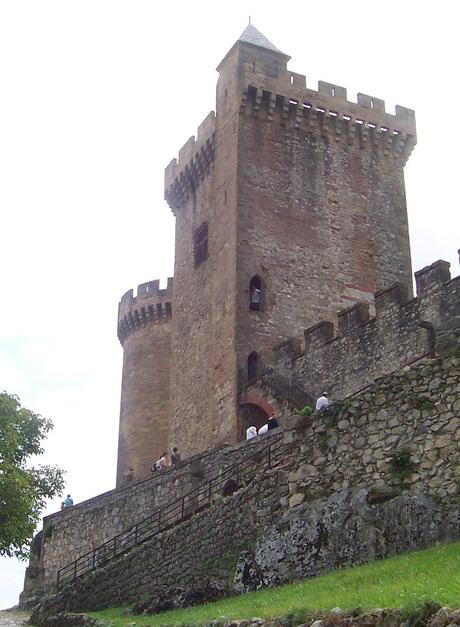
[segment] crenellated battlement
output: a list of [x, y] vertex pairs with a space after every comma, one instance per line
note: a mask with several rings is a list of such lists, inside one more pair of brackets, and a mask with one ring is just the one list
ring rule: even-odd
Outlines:
[[169, 322], [172, 316], [171, 304], [173, 292], [173, 278], [169, 277], [167, 281], [167, 286], [164, 290], [159, 288], [160, 280], [155, 280], [141, 284], [137, 288], [137, 293], [135, 297], [133, 289], [127, 291], [122, 297], [119, 304], [118, 315], [118, 337], [122, 345], [129, 334], [139, 328], [151, 323]]
[[199, 126], [196, 139], [193, 135], [179, 151], [178, 161], [175, 157], [165, 169], [165, 198], [173, 211], [180, 206], [193, 190], [197, 188], [207, 173], [214, 158], [215, 140], [215, 112], [211, 111]]
[[277, 120], [280, 124], [300, 128], [351, 144], [357, 144], [363, 147], [367, 145], [380, 148], [384, 155], [391, 154], [406, 161], [416, 143], [416, 133], [415, 114], [413, 110], [397, 105], [394, 114], [386, 112], [384, 99], [360, 93], [357, 94], [357, 102], [347, 101], [347, 91], [345, 87], [319, 80], [317, 91], [307, 88], [306, 76], [288, 71], [281, 72], [279, 78], [268, 77], [262, 65], [257, 62], [246, 63], [244, 69], [244, 87], [239, 112], [271, 120]]
[[[399, 282], [374, 294], [375, 315], [370, 317], [370, 303], [358, 303], [337, 313], [338, 325], [337, 333], [333, 321], [323, 321], [304, 330], [304, 351], [298, 341], [289, 340], [272, 349], [276, 365], [315, 395], [326, 389], [336, 398], [345, 396], [363, 387], [374, 379], [413, 362], [426, 354], [443, 353], [460, 343], [460, 276], [450, 279], [449, 263], [440, 260], [415, 273], [417, 292], [416, 298], [409, 299], [409, 288]], [[450, 334], [446, 345], [446, 328]]]

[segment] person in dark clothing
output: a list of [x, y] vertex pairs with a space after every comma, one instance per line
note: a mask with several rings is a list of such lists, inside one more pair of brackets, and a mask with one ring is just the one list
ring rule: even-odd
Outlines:
[[276, 428], [279, 427], [279, 423], [275, 415], [273, 415], [269, 418], [268, 423], [268, 430], [271, 430]]
[[171, 462], [172, 466], [179, 465], [181, 461], [181, 456], [179, 451], [177, 447], [173, 447], [173, 449], [171, 455]]

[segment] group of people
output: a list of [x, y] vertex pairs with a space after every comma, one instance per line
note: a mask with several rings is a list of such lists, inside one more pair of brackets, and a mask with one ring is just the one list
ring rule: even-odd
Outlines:
[[176, 466], [180, 464], [181, 460], [181, 456], [179, 450], [175, 445], [172, 450], [170, 457], [170, 463], [168, 463], [167, 456], [167, 452], [163, 452], [161, 456], [152, 466], [151, 471], [153, 472], [164, 469], [170, 466]]
[[[268, 422], [259, 428], [259, 430], [254, 426], [249, 426], [246, 431], [246, 440], [250, 440], [258, 435], [262, 435], [270, 430], [277, 428], [280, 425], [274, 413], [269, 418]], [[327, 392], [323, 392], [316, 402], [315, 408], [316, 412], [321, 413], [329, 407], [330, 403]]]
[[[167, 452], [163, 452], [159, 459], [155, 461], [151, 468], [151, 472], [159, 471], [167, 468], [176, 466], [181, 463], [181, 456], [178, 447], [174, 446], [172, 450], [169, 464], [167, 459], [168, 455]], [[250, 440], [255, 437], [262, 435], [273, 429], [279, 427], [279, 423], [274, 412], [269, 418], [267, 423], [262, 426], [258, 429], [252, 425], [246, 429], [246, 440]], [[327, 392], [323, 392], [321, 396], [317, 399], [315, 408], [317, 412], [323, 412], [330, 404]], [[134, 468], [130, 467], [128, 472], [123, 475], [123, 483], [129, 483], [135, 480]], [[69, 507], [74, 504], [69, 494], [62, 504], [61, 509], [65, 507]]]
[[[174, 446], [172, 450], [170, 457], [170, 462], [168, 462], [168, 456], [167, 452], [163, 452], [159, 459], [155, 461], [151, 468], [151, 472], [154, 472], [178, 465], [181, 463], [181, 456], [178, 447]], [[125, 484], [130, 484], [136, 480], [135, 474], [134, 467], [131, 466], [128, 471], [123, 474], [122, 483]]]
[[255, 426], [250, 426], [246, 431], [246, 440], [249, 440], [259, 435], [262, 435], [270, 430], [277, 428], [280, 425], [274, 413], [269, 418], [267, 423], [262, 426], [257, 430]]

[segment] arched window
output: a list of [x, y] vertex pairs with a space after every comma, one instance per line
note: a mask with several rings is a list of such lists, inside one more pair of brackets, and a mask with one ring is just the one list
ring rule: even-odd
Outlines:
[[261, 311], [262, 293], [262, 285], [260, 277], [256, 275], [250, 280], [249, 289], [249, 309], [256, 311]]
[[256, 380], [258, 372], [259, 358], [257, 353], [254, 352], [249, 355], [247, 365], [248, 382]]

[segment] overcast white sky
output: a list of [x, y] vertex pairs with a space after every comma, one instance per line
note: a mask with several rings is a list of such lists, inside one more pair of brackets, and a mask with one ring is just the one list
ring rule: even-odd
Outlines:
[[[435, 3], [390, 1], [275, 2], [254, 0], [245, 2], [114, 0], [0, 0], [0, 211], [1, 219], [0, 388], [19, 395], [24, 405], [53, 419], [56, 427], [46, 443], [46, 463], [57, 463], [67, 470], [67, 489], [77, 502], [114, 487], [122, 352], [116, 337], [117, 303], [126, 290], [155, 277], [163, 281], [173, 273], [173, 217], [163, 198], [163, 170], [214, 105], [217, 64], [240, 35], [252, 14], [253, 24], [283, 51], [292, 56], [289, 68], [307, 76], [307, 86], [316, 89], [318, 79], [348, 87], [348, 98], [355, 101], [357, 91], [384, 98], [391, 113], [396, 103], [416, 109], [419, 142], [406, 168], [407, 193], [414, 271], [441, 257], [452, 262], [452, 275], [457, 275], [460, 216], [457, 188], [459, 131], [458, 31], [453, 2], [439, 0]], [[24, 564], [0, 559], [0, 609], [14, 604], [22, 585]], [[47, 514], [59, 508], [59, 498], [47, 508]]]

